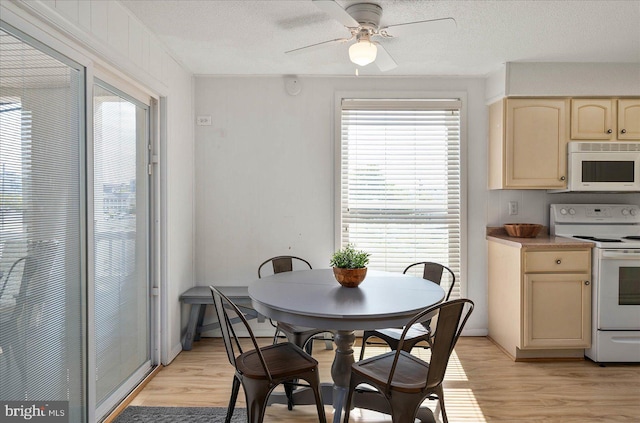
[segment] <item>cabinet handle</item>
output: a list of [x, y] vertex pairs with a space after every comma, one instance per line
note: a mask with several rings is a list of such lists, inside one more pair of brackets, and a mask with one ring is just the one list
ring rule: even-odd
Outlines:
[[626, 132], [626, 129], [622, 129], [621, 132], [622, 134], [626, 134], [627, 130]]
[[557, 259], [556, 262], [556, 264], [561, 264], [561, 259]]
[[607, 132], [609, 134], [613, 133], [612, 132], [612, 129], [608, 129]]
[[566, 177], [565, 176], [561, 176], [559, 179], [562, 181], [566, 180]]
[[590, 281], [585, 281], [585, 285], [588, 285], [586, 286], [590, 285]]

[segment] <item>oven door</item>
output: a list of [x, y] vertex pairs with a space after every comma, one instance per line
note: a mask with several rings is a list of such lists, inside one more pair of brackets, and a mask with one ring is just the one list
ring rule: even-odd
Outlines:
[[568, 190], [573, 191], [640, 191], [640, 153], [636, 152], [571, 152], [569, 156], [569, 173]]
[[596, 300], [598, 304], [598, 312], [597, 321], [598, 329], [605, 330], [640, 330], [640, 249], [628, 250], [603, 249], [598, 251], [599, 263], [595, 282], [596, 290]]

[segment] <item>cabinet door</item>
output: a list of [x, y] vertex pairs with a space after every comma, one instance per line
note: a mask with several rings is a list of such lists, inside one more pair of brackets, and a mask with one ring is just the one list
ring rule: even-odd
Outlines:
[[640, 140], [640, 99], [620, 99], [618, 102], [618, 133], [617, 135], [619, 140]]
[[616, 135], [614, 124], [614, 100], [608, 99], [571, 99], [571, 138], [583, 140], [611, 140], [615, 139]]
[[505, 188], [526, 188], [549, 189], [565, 188], [566, 184], [566, 169], [567, 153], [566, 144], [569, 138], [568, 123], [568, 99], [506, 99], [506, 117], [505, 134], [506, 180]]
[[588, 274], [525, 274], [523, 292], [523, 316], [522, 349], [549, 348], [586, 348], [590, 346], [591, 330], [591, 288]]

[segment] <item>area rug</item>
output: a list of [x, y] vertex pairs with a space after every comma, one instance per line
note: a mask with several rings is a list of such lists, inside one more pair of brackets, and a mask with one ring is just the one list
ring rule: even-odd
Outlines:
[[[227, 408], [209, 407], [158, 407], [128, 406], [112, 423], [218, 423], [223, 423], [227, 412]], [[231, 421], [233, 423], [247, 423], [246, 408], [236, 408]]]

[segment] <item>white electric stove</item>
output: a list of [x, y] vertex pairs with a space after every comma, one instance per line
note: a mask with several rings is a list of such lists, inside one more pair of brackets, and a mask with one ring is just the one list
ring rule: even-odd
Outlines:
[[589, 241], [594, 243], [592, 262], [592, 347], [585, 351], [586, 356], [597, 362], [640, 362], [640, 207], [636, 205], [620, 204], [551, 204], [550, 209], [550, 231], [552, 235]]

